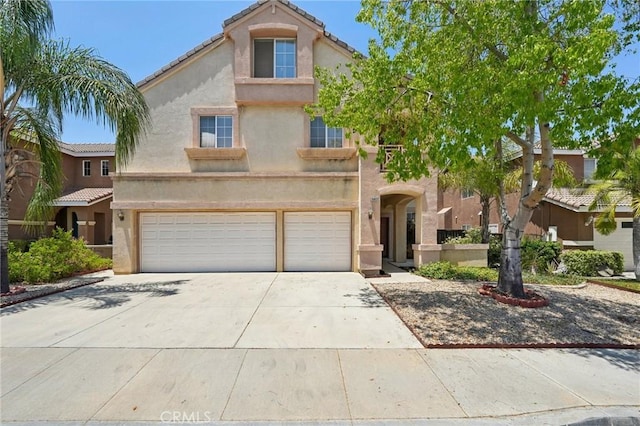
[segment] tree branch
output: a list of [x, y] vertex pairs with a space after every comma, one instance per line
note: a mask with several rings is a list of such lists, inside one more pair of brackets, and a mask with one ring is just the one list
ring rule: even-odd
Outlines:
[[477, 40], [480, 44], [486, 48], [497, 57], [500, 61], [505, 62], [508, 60], [508, 56], [502, 52], [495, 46], [491, 44], [483, 42], [477, 35], [475, 30], [467, 20], [462, 17], [457, 13], [456, 9], [449, 4], [441, 2], [436, 2], [448, 12], [451, 16], [462, 24], [465, 29], [470, 33], [471, 37]]
[[507, 131], [506, 136], [510, 139], [515, 143], [524, 149], [525, 148], [531, 148], [533, 147], [533, 143], [531, 143], [524, 139], [518, 135], [511, 131]]

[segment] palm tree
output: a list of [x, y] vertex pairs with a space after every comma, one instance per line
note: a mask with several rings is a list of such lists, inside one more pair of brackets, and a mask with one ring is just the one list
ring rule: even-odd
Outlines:
[[592, 185], [589, 189], [596, 196], [588, 209], [593, 210], [602, 208], [594, 223], [596, 230], [605, 235], [610, 234], [616, 230], [617, 224], [615, 220], [616, 206], [630, 201], [633, 213], [632, 246], [634, 269], [636, 280], [640, 282], [640, 147], [632, 147], [626, 155], [616, 155], [610, 167], [604, 168], [599, 166], [596, 172], [596, 178], [604, 179]]
[[54, 41], [49, 38], [54, 25], [52, 9], [48, 0], [0, 0], [0, 125], [1, 145], [0, 178], [2, 206], [0, 210], [1, 280], [1, 292], [9, 291], [7, 257], [8, 241], [8, 203], [10, 191], [14, 187], [21, 156], [14, 154], [17, 142], [28, 144], [37, 154], [39, 170], [35, 191], [29, 206], [26, 219], [42, 221], [50, 218], [52, 201], [59, 196], [61, 185], [60, 157], [58, 143], [64, 115], [71, 114], [92, 120], [116, 132], [116, 164], [124, 165], [133, 153], [140, 137], [144, 132], [149, 122], [148, 108], [144, 99], [125, 72], [96, 55], [94, 50], [80, 47], [74, 48], [64, 41]]

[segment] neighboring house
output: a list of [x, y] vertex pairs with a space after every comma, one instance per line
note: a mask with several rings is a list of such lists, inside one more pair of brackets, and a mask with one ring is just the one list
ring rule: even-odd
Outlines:
[[[55, 225], [71, 232], [76, 237], [82, 237], [89, 245], [102, 245], [110, 243], [112, 235], [112, 215], [110, 207], [113, 192], [110, 174], [115, 168], [115, 144], [69, 144], [60, 142], [60, 148], [64, 181], [62, 195], [55, 201], [56, 211], [54, 220], [48, 222], [47, 234]], [[20, 179], [19, 187], [12, 191], [9, 206], [9, 236], [10, 240], [23, 239], [33, 239], [34, 235], [29, 234], [23, 227], [26, 209], [33, 192], [35, 179], [26, 176]]]
[[318, 84], [314, 78], [314, 66], [334, 68], [352, 60], [354, 49], [326, 31], [322, 22], [285, 0], [271, 0], [258, 2], [225, 21], [222, 31], [138, 84], [151, 110], [152, 126], [128, 166], [114, 177], [114, 269], [115, 273], [198, 271], [357, 271], [379, 273], [383, 257], [402, 263], [412, 256], [417, 264], [438, 258], [436, 239], [437, 186], [435, 178], [394, 184], [387, 182], [379, 164], [374, 162], [377, 147], [363, 147], [369, 153], [368, 160], [358, 157], [356, 141], [341, 129], [327, 127], [319, 116], [311, 119], [303, 108], [317, 99]]
[[[622, 252], [625, 259], [625, 269], [633, 269], [632, 244], [632, 212], [630, 204], [618, 206], [616, 211], [617, 231], [607, 236], [603, 235], [594, 230], [593, 221], [599, 210], [589, 211], [588, 207], [595, 197], [587, 193], [579, 195], [578, 191], [571, 189], [557, 189], [551, 188], [534, 212], [530, 222], [525, 229], [525, 234], [554, 241], [560, 241], [565, 249], [586, 249], [613, 250]], [[479, 197], [470, 191], [438, 191], [438, 229], [467, 229], [480, 226], [481, 212]], [[581, 150], [555, 149], [554, 154], [555, 160], [565, 161], [573, 170], [576, 181], [589, 183], [597, 165], [597, 160], [589, 157]], [[495, 233], [502, 232], [497, 208], [494, 201], [491, 206], [490, 223], [490, 232]], [[515, 212], [519, 199], [519, 193], [507, 194], [507, 207], [510, 214]], [[534, 149], [536, 156], [540, 154], [540, 149]]]

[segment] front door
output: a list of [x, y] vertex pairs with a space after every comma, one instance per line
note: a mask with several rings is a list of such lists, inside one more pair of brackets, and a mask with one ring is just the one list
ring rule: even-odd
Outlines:
[[389, 217], [382, 217], [380, 224], [380, 243], [383, 247], [382, 258], [389, 258], [390, 254], [389, 245]]

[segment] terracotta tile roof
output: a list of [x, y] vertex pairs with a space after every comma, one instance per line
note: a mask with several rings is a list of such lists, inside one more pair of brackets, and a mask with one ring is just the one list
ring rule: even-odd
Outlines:
[[[550, 189], [545, 196], [545, 201], [547, 201], [573, 211], [588, 211], [588, 207], [593, 201], [595, 197], [593, 194], [587, 194], [581, 193], [577, 190], [564, 188], [557, 189]], [[631, 208], [631, 200], [629, 196], [623, 199], [622, 203], [618, 204], [618, 208], [625, 210]], [[597, 208], [596, 211], [602, 210], [601, 208]]]
[[59, 146], [63, 151], [67, 151], [70, 153], [110, 153], [115, 156], [115, 143], [69, 143], [59, 142]]
[[113, 188], [82, 188], [68, 191], [60, 197], [55, 200], [54, 205], [59, 206], [76, 206], [91, 205], [99, 201], [112, 197], [113, 193]]
[[[325, 24], [318, 19], [287, 0], [260, 0], [224, 21], [222, 27], [224, 28], [250, 14], [264, 4], [272, 1], [280, 3], [296, 13], [314, 24], [319, 26], [324, 30]], [[152, 81], [174, 68], [214, 43], [224, 40], [224, 34], [220, 33], [210, 38], [160, 69], [151, 75], [138, 82], [137, 86], [141, 88]], [[325, 30], [324, 36], [344, 49], [351, 53], [355, 53], [356, 49]]]

